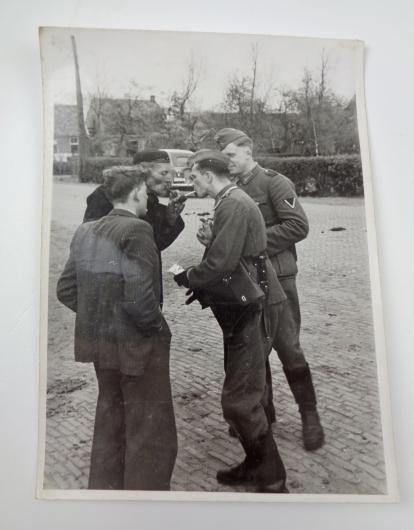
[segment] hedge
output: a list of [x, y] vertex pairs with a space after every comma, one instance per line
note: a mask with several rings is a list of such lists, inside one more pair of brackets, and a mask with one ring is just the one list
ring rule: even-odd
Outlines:
[[[92, 158], [87, 158], [85, 162], [85, 170], [84, 175], [82, 179], [79, 179], [83, 182], [89, 182], [102, 183], [102, 173], [104, 169], [114, 166], [125, 165], [132, 165], [132, 157], [94, 157]], [[78, 174], [78, 167], [75, 168], [75, 173]]]
[[[359, 155], [338, 155], [336, 156], [302, 157], [283, 157], [257, 156], [256, 158], [260, 165], [266, 168], [275, 170], [287, 176], [294, 182], [298, 195], [305, 196], [363, 196], [363, 186], [361, 162]], [[132, 159], [125, 157], [95, 157], [86, 159], [85, 175], [82, 181], [89, 182], [102, 183], [102, 170], [115, 165], [132, 165]]]
[[336, 156], [302, 157], [288, 157], [284, 158], [280, 157], [258, 156], [256, 158], [260, 165], [266, 168], [275, 170], [283, 174], [289, 178], [294, 182], [298, 195], [305, 196], [363, 196], [363, 184], [361, 160], [359, 155], [338, 155]]

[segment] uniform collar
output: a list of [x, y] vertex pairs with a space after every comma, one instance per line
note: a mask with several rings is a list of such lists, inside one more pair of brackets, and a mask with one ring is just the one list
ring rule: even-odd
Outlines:
[[219, 202], [229, 189], [235, 186], [235, 183], [231, 183], [226, 186], [216, 195], [215, 200], [215, 206]]
[[215, 199], [214, 211], [215, 210], [216, 210], [222, 201], [223, 200], [227, 197], [230, 191], [237, 188], [237, 186], [235, 183], [231, 183], [221, 190], [217, 195]]
[[248, 174], [238, 176], [236, 180], [236, 183], [240, 183], [244, 185], [248, 184], [258, 173], [260, 169], [260, 166], [256, 163], [252, 170], [247, 173]]

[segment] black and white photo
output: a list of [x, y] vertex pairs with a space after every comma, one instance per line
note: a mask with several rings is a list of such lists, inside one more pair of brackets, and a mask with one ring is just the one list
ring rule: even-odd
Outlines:
[[44, 176], [41, 353], [38, 496], [42, 498], [310, 501], [396, 501], [397, 495], [388, 393], [363, 82], [363, 43], [359, 41], [236, 34], [58, 28], [40, 29], [44, 106]]

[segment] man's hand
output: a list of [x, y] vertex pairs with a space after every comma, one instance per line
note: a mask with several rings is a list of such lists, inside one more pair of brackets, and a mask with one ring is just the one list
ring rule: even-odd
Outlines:
[[184, 208], [185, 202], [185, 197], [183, 201], [184, 196], [180, 194], [175, 190], [170, 192], [170, 199], [167, 205], [167, 213], [166, 215], [167, 221], [170, 225], [174, 225], [176, 223], [177, 219]]
[[212, 230], [212, 225], [211, 221], [207, 220], [202, 220], [202, 224], [197, 233], [196, 236], [199, 242], [203, 245], [207, 247], [209, 246], [211, 242], [213, 237]]
[[197, 298], [196, 294], [190, 289], [188, 289], [185, 294], [188, 298], [186, 299], [185, 304], [188, 305], [194, 302]]

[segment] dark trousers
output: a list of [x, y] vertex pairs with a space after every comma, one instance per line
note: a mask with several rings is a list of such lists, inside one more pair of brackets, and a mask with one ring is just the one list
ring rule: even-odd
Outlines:
[[291, 277], [279, 278], [280, 283], [288, 299], [283, 304], [283, 309], [280, 315], [276, 332], [274, 338], [273, 345], [284, 368], [288, 370], [292, 370], [300, 368], [305, 368], [307, 365], [303, 350], [300, 344], [300, 334], [301, 318], [298, 294], [296, 284], [296, 277]]
[[[300, 342], [300, 335], [301, 317], [298, 294], [296, 284], [296, 278], [294, 277], [280, 277], [278, 278], [287, 298], [283, 303], [282, 307], [275, 330], [273, 342], [273, 347], [276, 351], [285, 371], [290, 372], [300, 370], [307, 370], [308, 366]], [[273, 396], [272, 377], [269, 359], [266, 360], [266, 396], [265, 400], [267, 413], [271, 423], [277, 420], [273, 401]]]
[[238, 433], [243, 445], [248, 445], [267, 433], [269, 429], [269, 422], [266, 409], [267, 398], [266, 377], [266, 360], [271, 350], [274, 331], [281, 308], [281, 304], [277, 304], [264, 309], [260, 306], [249, 307], [225, 306], [215, 306], [211, 308], [223, 332], [224, 344], [225, 377], [222, 393], [222, 407], [224, 417], [229, 424]]
[[169, 374], [169, 342], [163, 338], [154, 350], [144, 374], [140, 376], [131, 376], [123, 374], [119, 370], [101, 369], [95, 364], [99, 390], [96, 412], [89, 481], [89, 489], [146, 490], [169, 490], [171, 477], [177, 453], [177, 437]]

